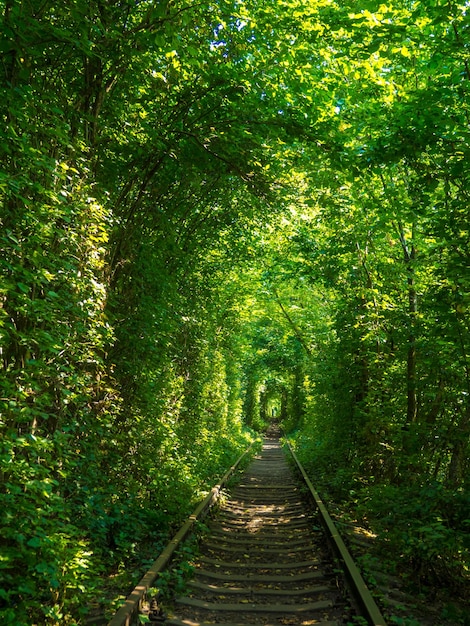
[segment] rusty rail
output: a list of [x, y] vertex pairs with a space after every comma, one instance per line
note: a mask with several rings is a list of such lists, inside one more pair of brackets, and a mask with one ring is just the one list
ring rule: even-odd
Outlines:
[[199, 504], [195, 510], [189, 517], [137, 585], [116, 613], [108, 624], [108, 626], [131, 626], [133, 621], [138, 615], [148, 591], [153, 585], [158, 576], [166, 567], [170, 561], [176, 549], [188, 535], [192, 528], [195, 522], [199, 520], [211, 507], [216, 501], [219, 496], [221, 490], [236, 470], [243, 459], [250, 451], [254, 445], [254, 441], [230, 468], [221, 479], [219, 484], [213, 487], [207, 497]]
[[386, 622], [379, 609], [357, 567], [354, 562], [352, 557], [343, 541], [318, 493], [314, 488], [303, 467], [297, 457], [289, 441], [285, 438], [289, 450], [315, 502], [317, 508], [324, 528], [335, 552], [337, 557], [342, 565], [352, 594], [358, 604], [359, 604], [365, 618], [370, 626], [386, 626]]

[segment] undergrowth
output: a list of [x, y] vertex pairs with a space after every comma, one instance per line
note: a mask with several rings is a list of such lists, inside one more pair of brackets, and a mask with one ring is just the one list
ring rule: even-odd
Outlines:
[[[460, 605], [470, 587], [470, 519], [468, 513], [470, 509], [470, 494], [464, 490], [452, 488], [435, 480], [415, 480], [405, 484], [393, 484], [389, 481], [385, 483], [374, 477], [361, 475], [354, 463], [342, 464], [341, 454], [335, 455], [298, 436], [295, 441], [296, 452], [323, 499], [338, 508], [345, 520], [355, 519], [373, 532], [376, 538], [372, 544], [368, 558], [380, 564], [381, 569], [392, 573], [401, 580], [404, 590], [427, 602], [436, 602], [441, 612], [442, 623], [470, 624], [470, 613]], [[397, 617], [393, 623], [402, 626], [414, 626], [415, 622]]]

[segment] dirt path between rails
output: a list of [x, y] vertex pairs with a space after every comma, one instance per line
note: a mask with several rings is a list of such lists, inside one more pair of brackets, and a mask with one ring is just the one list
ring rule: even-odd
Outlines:
[[164, 607], [167, 626], [202, 626], [218, 624], [226, 626], [322, 625], [329, 626], [344, 624], [351, 618], [351, 609], [341, 593], [339, 583], [326, 547], [323, 534], [315, 515], [302, 500], [301, 490], [287, 462], [276, 433], [271, 431], [265, 439], [262, 450], [253, 460], [237, 485], [222, 504], [216, 516], [207, 523], [211, 531], [201, 544], [192, 580], [188, 584], [187, 595], [176, 598], [173, 607]]

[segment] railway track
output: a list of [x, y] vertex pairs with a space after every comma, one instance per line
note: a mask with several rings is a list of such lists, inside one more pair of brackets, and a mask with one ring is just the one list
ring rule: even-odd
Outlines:
[[[198, 556], [194, 560], [194, 571], [184, 593], [147, 609], [147, 620], [169, 626], [206, 626], [217, 624], [228, 626], [308, 626], [312, 625], [335, 626], [364, 623], [382, 626], [385, 622], [358, 572], [317, 494], [309, 483], [315, 503], [309, 505], [305, 498], [306, 486], [297, 480], [275, 433], [271, 432], [264, 440], [262, 450], [252, 461], [239, 482], [222, 501], [214, 514], [205, 519], [208, 532], [200, 544]], [[110, 626], [118, 626], [134, 623], [130, 621], [111, 621]]]

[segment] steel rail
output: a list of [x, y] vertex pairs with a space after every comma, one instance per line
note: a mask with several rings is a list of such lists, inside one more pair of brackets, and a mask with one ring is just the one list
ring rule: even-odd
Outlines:
[[156, 560], [109, 622], [107, 626], [131, 626], [132, 622], [138, 615], [148, 591], [153, 585], [158, 576], [166, 567], [171, 560], [173, 554], [177, 548], [189, 534], [195, 522], [199, 520], [208, 511], [218, 498], [222, 489], [236, 470], [245, 456], [249, 453], [255, 442], [250, 445], [224, 475], [218, 484], [212, 488], [210, 492], [207, 496], [196, 508]]
[[289, 450], [314, 500], [320, 516], [321, 522], [336, 554], [344, 569], [344, 572], [353, 596], [363, 612], [363, 616], [367, 621], [370, 626], [386, 626], [387, 624], [370, 592], [355, 563], [319, 495], [313, 486], [311, 482], [287, 438], [285, 440]]

